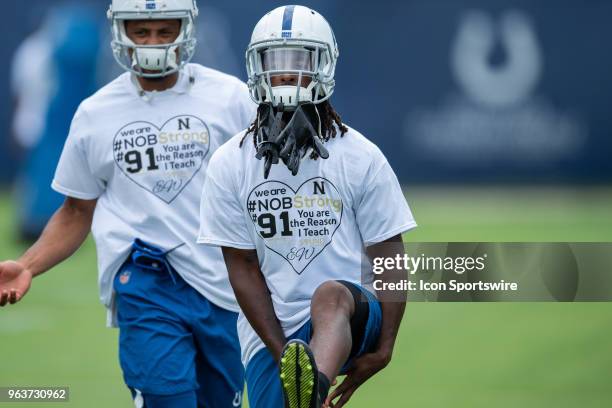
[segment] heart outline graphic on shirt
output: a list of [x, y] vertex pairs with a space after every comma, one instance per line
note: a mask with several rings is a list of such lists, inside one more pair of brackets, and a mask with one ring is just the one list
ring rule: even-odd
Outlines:
[[[120, 170], [129, 180], [166, 203], [171, 204], [183, 191], [200, 171], [210, 150], [210, 132], [208, 127], [202, 119], [192, 115], [185, 114], [175, 116], [169, 119], [160, 127], [148, 121], [135, 121], [127, 124], [120, 128], [113, 139], [113, 156], [115, 163]], [[173, 166], [187, 166], [188, 163], [191, 168], [173, 168]], [[160, 161], [160, 157], [172, 159]], [[176, 123], [174, 129], [171, 123]]]
[[[283, 182], [275, 180], [269, 180], [259, 184], [252, 189], [247, 198], [247, 209], [249, 216], [255, 227], [256, 232], [262, 239], [266, 247], [287, 261], [294, 271], [299, 275], [332, 243], [334, 236], [341, 224], [344, 211], [344, 204], [339, 191], [332, 182], [323, 177], [315, 177], [305, 181], [296, 189], [289, 185]], [[274, 245], [274, 242], [283, 242], [283, 238], [282, 233], [277, 232], [282, 229], [286, 230], [289, 225], [284, 225], [282, 219], [278, 216], [284, 212], [290, 213], [285, 223], [289, 224], [291, 220], [298, 220], [301, 218], [295, 214], [300, 211], [294, 207], [295, 201], [303, 187], [312, 182], [314, 186], [318, 180], [322, 182], [321, 186], [327, 185], [332, 188], [332, 194], [326, 194], [322, 197], [318, 196], [315, 200], [334, 200], [340, 204], [340, 209], [336, 216], [327, 218], [337, 221], [336, 225], [332, 227], [331, 233], [323, 237], [324, 243], [320, 248], [312, 247], [312, 252], [305, 262], [295, 262], [304, 260], [301, 255], [293, 259], [289, 259], [291, 252], [287, 254], [287, 248], [283, 251], [279, 245]], [[292, 203], [291, 208], [280, 208], [267, 212], [257, 211], [257, 202], [262, 196], [258, 197], [256, 192], [273, 191], [278, 191], [284, 188], [288, 189], [287, 194], [282, 196], [283, 199], [292, 198]], [[276, 227], [277, 233], [272, 237], [264, 237], [263, 231], [258, 223], [259, 218], [263, 215], [271, 214], [273, 212], [275, 222], [281, 220]], [[291, 241], [287, 238], [285, 242], [292, 246], [296, 239], [301, 239], [302, 237], [297, 238], [293, 237], [296, 231], [292, 229]], [[295, 246], [289, 250], [291, 251], [295, 250], [299, 251], [306, 248], [296, 248]], [[327, 211], [326, 209], [312, 210], [307, 209], [303, 211]], [[281, 234], [281, 238], [276, 236]], [[302, 238], [309, 239], [308, 237]]]

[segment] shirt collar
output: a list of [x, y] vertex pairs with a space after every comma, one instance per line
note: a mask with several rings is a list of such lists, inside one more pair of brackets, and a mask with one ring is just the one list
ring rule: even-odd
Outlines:
[[188, 66], [179, 71], [179, 76], [175, 85], [171, 88], [161, 91], [143, 91], [135, 75], [127, 73], [127, 77], [131, 90], [137, 95], [141, 97], [146, 95], [147, 97], [152, 98], [156, 96], [171, 94], [175, 94], [180, 95], [188, 92], [192, 84], [192, 77]]

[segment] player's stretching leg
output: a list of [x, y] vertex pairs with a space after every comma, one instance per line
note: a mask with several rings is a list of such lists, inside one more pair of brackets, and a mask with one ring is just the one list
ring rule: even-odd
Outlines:
[[[306, 394], [318, 395], [320, 401], [332, 406], [332, 401], [337, 399], [335, 406], [341, 407], [348, 401], [359, 386], [376, 373], [389, 364], [399, 327], [404, 312], [406, 297], [404, 293], [388, 294], [380, 293], [388, 302], [382, 303], [369, 291], [359, 285], [345, 281], [327, 281], [316, 289], [311, 302], [311, 334], [303, 333], [303, 340], [310, 338], [310, 346], [299, 340], [290, 340], [281, 357], [281, 376], [285, 394], [304, 395], [304, 388], [308, 383], [309, 378], [313, 377], [311, 391], [307, 390]], [[394, 258], [399, 254], [403, 254], [403, 244], [400, 236], [396, 236], [384, 242], [370, 247], [367, 252], [370, 258], [379, 257]], [[406, 278], [406, 272], [401, 270], [387, 270], [381, 280], [388, 283], [396, 283]], [[346, 378], [329, 397], [330, 379], [335, 379], [338, 374], [347, 374]], [[289, 359], [285, 354], [290, 350], [300, 350], [307, 358]], [[291, 373], [300, 372], [300, 379]], [[295, 365], [301, 366], [298, 371]]]
[[[255, 27], [247, 54], [250, 94], [259, 105], [257, 120], [245, 131], [237, 135], [213, 155], [202, 195], [200, 243], [222, 247], [231, 283], [241, 308], [238, 328], [249, 393], [249, 406], [256, 408], [319, 408], [337, 397], [336, 406], [343, 406], [361, 384], [389, 363], [404, 308], [404, 302], [380, 304], [371, 286], [374, 277], [366, 258], [385, 256], [389, 247], [403, 251], [401, 234], [416, 226], [396, 176], [381, 151], [358, 132], [344, 125], [329, 101], [334, 88], [334, 73], [339, 52], [333, 32], [328, 22], [314, 10], [299, 6], [284, 6], [269, 12]], [[335, 393], [328, 397], [329, 384], [340, 371], [348, 375]]]
[[316, 289], [311, 302], [311, 318], [313, 329], [313, 334], [310, 344], [314, 354], [316, 363], [319, 371], [326, 376], [327, 380], [335, 378], [344, 364], [348, 359], [351, 350], [353, 339], [351, 332], [351, 320], [356, 308], [355, 300], [349, 289], [342, 283], [335, 281], [328, 281]]
[[317, 397], [319, 405], [326, 400], [330, 386], [330, 379], [334, 379], [350, 356], [354, 337], [358, 337], [362, 333], [353, 334], [351, 322], [358, 304], [347, 286], [352, 284], [347, 282], [329, 281], [316, 288], [311, 303], [311, 313], [312, 337], [310, 341], [310, 346], [303, 341], [298, 339], [291, 340], [285, 347], [281, 356], [280, 373], [283, 390], [289, 405], [305, 398], [307, 402], [300, 401], [299, 405], [309, 406]]

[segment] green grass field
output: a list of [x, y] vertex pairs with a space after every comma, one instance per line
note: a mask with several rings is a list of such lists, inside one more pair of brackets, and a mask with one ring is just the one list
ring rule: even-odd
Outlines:
[[[356, 408], [387, 407], [526, 408], [601, 407], [612, 406], [612, 303], [491, 303], [469, 304], [417, 303], [408, 306], [392, 364], [359, 391], [348, 406]], [[19, 407], [65, 406], [88, 408], [128, 408], [133, 406], [121, 377], [117, 355], [117, 331], [105, 329], [105, 312], [97, 299], [95, 254], [92, 242], [88, 242], [72, 259], [36, 280], [28, 296], [17, 306], [0, 310], [0, 386], [71, 386], [70, 404], [18, 404]], [[508, 188], [407, 188], [407, 195], [420, 227], [404, 238], [411, 241], [612, 241], [612, 189]], [[0, 259], [15, 258], [24, 250], [14, 243], [14, 218], [11, 203], [5, 194], [0, 196]]]

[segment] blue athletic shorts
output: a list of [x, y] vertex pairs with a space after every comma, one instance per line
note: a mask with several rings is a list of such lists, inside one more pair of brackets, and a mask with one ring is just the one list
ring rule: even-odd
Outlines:
[[[119, 330], [119, 358], [125, 381], [133, 394], [174, 395], [196, 390], [198, 405], [213, 408], [240, 407], [244, 383], [244, 370], [240, 357], [240, 350], [236, 326], [237, 314], [214, 305], [184, 281], [161, 255], [157, 261], [149, 252], [138, 252], [145, 243], [136, 241], [134, 250], [114, 279]], [[150, 246], [154, 251], [162, 252]]]
[[[246, 378], [250, 408], [277, 408], [283, 406], [283, 400], [278, 366], [267, 349], [262, 349], [254, 355], [248, 363], [246, 369]], [[349, 368], [353, 360], [364, 354], [374, 351], [380, 336], [382, 317], [382, 312], [380, 303], [372, 293], [360, 286], [355, 285], [367, 299], [369, 308], [368, 317], [362, 342], [357, 353], [349, 358], [342, 370], [342, 374]], [[311, 339], [312, 329], [312, 324], [310, 320], [287, 340], [299, 339], [308, 343]]]

